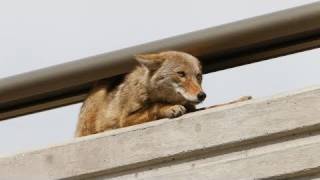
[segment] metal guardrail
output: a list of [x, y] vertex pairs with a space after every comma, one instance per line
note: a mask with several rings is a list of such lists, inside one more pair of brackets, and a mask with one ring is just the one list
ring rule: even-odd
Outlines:
[[82, 101], [85, 97], [91, 84], [96, 81], [101, 79], [113, 77], [122, 74], [127, 73], [136, 64], [132, 57], [135, 54], [168, 50], [178, 50], [187, 52], [199, 57], [203, 64], [205, 73], [212, 72], [251, 63], [257, 62], [275, 57], [320, 47], [320, 2], [310, 4], [240, 21], [194, 32], [145, 44], [124, 49], [54, 66], [27, 73], [0, 79], [0, 120], [49, 109]]

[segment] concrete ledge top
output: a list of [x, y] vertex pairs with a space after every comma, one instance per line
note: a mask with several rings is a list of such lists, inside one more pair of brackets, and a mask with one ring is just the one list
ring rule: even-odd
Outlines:
[[191, 157], [210, 152], [222, 152], [229, 148], [244, 146], [248, 144], [257, 144], [261, 142], [320, 129], [320, 86], [262, 99], [256, 99], [236, 104], [201, 111], [185, 115], [175, 119], [165, 119], [130, 127], [76, 139], [68, 143], [54, 146], [44, 149], [0, 158], [0, 175], [5, 179], [21, 179], [28, 177], [35, 179], [86, 178], [103, 174], [113, 174], [134, 169]]

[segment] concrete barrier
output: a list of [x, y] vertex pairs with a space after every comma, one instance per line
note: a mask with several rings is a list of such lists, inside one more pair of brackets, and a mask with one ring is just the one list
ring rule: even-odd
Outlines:
[[300, 178], [313, 177], [317, 178], [316, 174], [320, 172], [320, 134], [320, 87], [312, 87], [304, 90], [263, 99], [258, 99], [227, 106], [191, 113], [175, 119], [165, 119], [77, 139], [71, 142], [36, 151], [18, 154], [13, 156], [0, 158], [0, 171], [1, 179], [54, 179], [179, 179], [237, 179]]

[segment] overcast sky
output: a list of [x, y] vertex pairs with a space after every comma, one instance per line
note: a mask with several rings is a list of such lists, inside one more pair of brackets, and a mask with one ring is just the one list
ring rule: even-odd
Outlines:
[[[251, 17], [317, 1], [313, 0], [225, 0], [221, 1], [207, 0], [161, 0], [156, 1], [144, 0], [53, 0], [30, 0], [26, 1], [16, 0], [0, 0], [0, 78], [85, 57], [131, 46], [155, 40]], [[231, 100], [243, 95], [251, 95], [257, 98], [314, 85], [320, 84], [319, 78], [320, 74], [319, 50], [312, 50], [275, 59], [206, 75], [204, 79], [204, 88], [208, 95], [207, 101], [201, 106], [206, 106]], [[39, 113], [0, 122], [0, 156], [68, 141], [72, 139], [75, 128], [80, 104], [70, 106]]]

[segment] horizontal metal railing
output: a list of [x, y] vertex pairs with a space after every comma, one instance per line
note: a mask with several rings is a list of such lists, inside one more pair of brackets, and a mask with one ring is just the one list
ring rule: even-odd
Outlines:
[[156, 52], [166, 50], [178, 50], [187, 52], [199, 57], [204, 67], [204, 72], [207, 73], [234, 67], [264, 60], [279, 56], [316, 48], [320, 46], [320, 2], [314, 3], [236, 22], [202, 30], [137, 46], [132, 47], [83, 59], [42, 69], [35, 71], [5, 78], [0, 80], [0, 120], [49, 109], [82, 101], [85, 97], [92, 83], [98, 80], [115, 76], [126, 73], [136, 64], [132, 56], [139, 53]]

